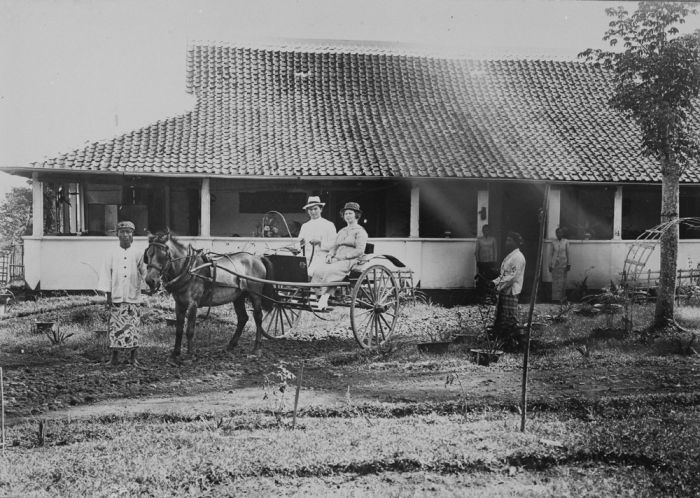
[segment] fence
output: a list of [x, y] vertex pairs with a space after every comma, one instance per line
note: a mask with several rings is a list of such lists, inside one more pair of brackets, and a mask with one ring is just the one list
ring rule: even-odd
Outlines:
[[10, 246], [7, 250], [0, 252], [0, 285], [5, 285], [11, 281], [17, 279], [24, 280], [23, 250], [25, 248], [20, 244]]
[[[700, 297], [698, 294], [698, 288], [700, 288], [700, 263], [697, 268], [681, 269], [677, 269], [676, 295], [676, 299], [679, 303], [684, 300], [688, 301], [694, 298]], [[639, 273], [636, 280], [626, 282], [630, 287], [647, 295], [655, 295], [657, 289], [659, 284], [660, 270], [647, 270]]]

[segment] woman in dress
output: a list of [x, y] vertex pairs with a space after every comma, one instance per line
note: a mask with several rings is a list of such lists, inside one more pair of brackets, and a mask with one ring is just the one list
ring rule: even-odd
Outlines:
[[[342, 280], [365, 252], [368, 236], [364, 228], [359, 225], [358, 221], [362, 215], [359, 204], [354, 202], [347, 202], [340, 213], [347, 225], [339, 231], [336, 237], [334, 247], [327, 253], [325, 263], [317, 266], [312, 277], [312, 282], [329, 282]], [[322, 311], [327, 308], [329, 295], [332, 291], [327, 287], [323, 287], [316, 290], [319, 297], [317, 308]]]
[[566, 300], [566, 280], [567, 274], [570, 269], [569, 248], [569, 241], [565, 237], [566, 234], [564, 229], [560, 227], [556, 229], [556, 240], [552, 241], [550, 253], [550, 257], [549, 270], [552, 275], [552, 302], [562, 302]]

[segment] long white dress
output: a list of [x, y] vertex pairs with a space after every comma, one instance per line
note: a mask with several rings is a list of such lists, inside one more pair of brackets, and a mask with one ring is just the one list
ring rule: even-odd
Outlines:
[[[307, 270], [310, 277], [313, 276], [316, 266], [325, 262], [326, 255], [334, 246], [336, 235], [336, 229], [333, 223], [323, 218], [314, 219], [310, 220], [303, 224], [299, 233], [299, 239], [305, 241], [304, 251], [307, 261]], [[308, 242], [313, 239], [320, 240], [320, 245], [314, 246]]]
[[337, 235], [335, 241], [335, 248], [329, 254], [336, 257], [338, 260], [331, 263], [325, 263], [317, 265], [311, 282], [323, 282], [340, 281], [345, 277], [358, 260], [364, 253], [367, 242], [368, 235], [364, 228], [358, 225], [351, 227], [346, 227], [340, 230]]

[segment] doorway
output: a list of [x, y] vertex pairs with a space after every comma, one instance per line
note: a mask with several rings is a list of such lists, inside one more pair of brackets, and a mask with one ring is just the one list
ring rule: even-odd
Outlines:
[[499, 255], [501, 259], [505, 256], [504, 244], [506, 236], [509, 231], [517, 232], [525, 239], [521, 250], [526, 260], [526, 264], [523, 288], [520, 296], [522, 301], [529, 299], [532, 284], [535, 271], [540, 225], [539, 224], [539, 215], [544, 199], [544, 184], [516, 183], [509, 183], [497, 185], [491, 185], [490, 194], [491, 213], [498, 214], [493, 221], [499, 245]]

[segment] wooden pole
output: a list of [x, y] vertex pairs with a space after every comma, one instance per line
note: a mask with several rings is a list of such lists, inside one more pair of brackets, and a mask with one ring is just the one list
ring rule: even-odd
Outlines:
[[550, 186], [548, 183], [545, 187], [543, 205], [539, 217], [540, 228], [537, 253], [536, 266], [532, 286], [526, 331], [526, 338], [524, 350], [522, 381], [521, 406], [521, 432], [525, 432], [525, 428], [527, 413], [527, 393], [528, 367], [531, 331], [532, 320], [538, 289], [542, 264], [542, 256], [546, 225], [546, 218], [548, 203]]
[[1, 435], [2, 449], [3, 457], [5, 453], [6, 444], [5, 431], [5, 413], [4, 390], [4, 384], [3, 369], [4, 368], [0, 367], [0, 416], [1, 426], [0, 431]]
[[295, 428], [296, 424], [297, 411], [298, 403], [300, 392], [302, 381], [304, 365], [302, 361], [299, 372], [297, 376], [297, 381], [293, 413], [293, 419], [292, 428]]

